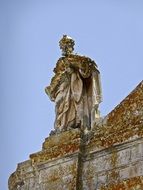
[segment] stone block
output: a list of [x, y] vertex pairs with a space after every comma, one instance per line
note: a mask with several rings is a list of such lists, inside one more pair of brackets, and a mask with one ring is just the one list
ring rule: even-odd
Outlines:
[[141, 159], [143, 155], [143, 144], [136, 144], [132, 147], [131, 148], [131, 161], [133, 162]]
[[131, 164], [122, 169], [120, 169], [120, 178], [121, 180], [134, 177], [139, 176], [143, 176], [143, 161], [138, 161], [140, 162], [137, 162], [133, 164]]
[[130, 148], [126, 148], [126, 149], [121, 150], [118, 152], [117, 153], [117, 162], [116, 166], [121, 166], [129, 164], [131, 159], [131, 152]]

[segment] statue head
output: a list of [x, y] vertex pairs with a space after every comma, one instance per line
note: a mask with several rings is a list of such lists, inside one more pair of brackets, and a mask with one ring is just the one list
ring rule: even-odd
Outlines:
[[59, 41], [59, 45], [61, 50], [62, 50], [62, 55], [65, 56], [66, 56], [73, 53], [75, 43], [73, 39], [70, 37], [66, 35], [63, 35], [62, 39]]

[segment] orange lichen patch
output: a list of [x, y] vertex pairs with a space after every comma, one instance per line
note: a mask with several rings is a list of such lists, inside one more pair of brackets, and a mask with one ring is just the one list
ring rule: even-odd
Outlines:
[[[117, 152], [115, 151], [113, 151], [111, 155], [110, 162], [111, 162], [111, 166], [114, 168], [117, 166], [118, 158]], [[109, 180], [115, 181], [113, 180], [115, 180], [116, 182], [119, 177], [119, 172], [120, 171], [112, 170], [110, 174], [108, 176]]]
[[96, 133], [95, 134], [89, 143], [88, 143], [90, 147], [95, 146], [95, 145], [99, 147], [104, 147], [106, 148], [118, 143], [121, 143], [126, 141], [130, 138], [135, 136], [142, 137], [143, 137], [143, 82], [141, 82], [129, 96], [122, 101], [113, 111], [106, 116], [106, 122], [101, 126], [96, 125], [94, 129]]
[[142, 190], [143, 188], [143, 176], [139, 176], [137, 177], [136, 177], [124, 180], [120, 182], [115, 184], [111, 184], [106, 186], [103, 186], [99, 189], [102, 190]]
[[49, 179], [50, 178], [49, 182], [52, 181], [50, 182], [54, 182], [60, 179], [59, 175], [58, 177], [57, 175], [57, 171], [55, 171], [55, 173], [50, 175]]
[[108, 175], [110, 176], [108, 176], [111, 181], [114, 181], [118, 179], [119, 177], [119, 172], [118, 172], [114, 170]]
[[113, 151], [111, 155], [110, 161], [113, 168], [114, 167], [117, 165], [118, 156], [116, 151]]
[[32, 162], [40, 162], [56, 159], [60, 157], [68, 155], [74, 153], [79, 150], [79, 146], [80, 146], [79, 142], [76, 142], [76, 143], [65, 145], [60, 145], [57, 147], [52, 147], [54, 148], [49, 147], [49, 150], [44, 150], [40, 152], [33, 154], [30, 155], [30, 157], [32, 160]]

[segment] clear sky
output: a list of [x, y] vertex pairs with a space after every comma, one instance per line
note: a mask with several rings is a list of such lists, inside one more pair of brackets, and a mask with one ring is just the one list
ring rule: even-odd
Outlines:
[[54, 103], [51, 102], [44, 92], [44, 88], [48, 85], [53, 74], [52, 72], [57, 60], [61, 55], [58, 42], [64, 33], [74, 38], [76, 42], [75, 51], [80, 54], [88, 56], [97, 62], [101, 73], [103, 96], [103, 102], [100, 107], [101, 115], [106, 115], [131, 92], [142, 79], [143, 75], [143, 0], [46, 0], [0, 0], [0, 190], [7, 190], [7, 181], [10, 174], [15, 171], [17, 163], [21, 162], [28, 159], [30, 154], [39, 151], [45, 139], [53, 128], [54, 118]]

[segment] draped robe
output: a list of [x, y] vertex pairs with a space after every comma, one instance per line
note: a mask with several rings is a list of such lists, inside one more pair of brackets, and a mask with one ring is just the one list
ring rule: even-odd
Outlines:
[[96, 63], [89, 58], [83, 56], [75, 55], [68, 55], [70, 56], [60, 58], [57, 63], [55, 70], [54, 68], [55, 76], [52, 78], [50, 86], [46, 87], [46, 92], [49, 96], [51, 100], [55, 102], [56, 106], [55, 110], [56, 114], [55, 125], [55, 129], [61, 131], [70, 128], [80, 127], [84, 129], [87, 128], [89, 129], [94, 123], [95, 118], [98, 117], [98, 106], [102, 99], [101, 90], [100, 77], [100, 73], [97, 67]]

